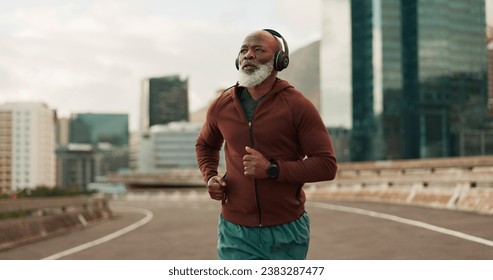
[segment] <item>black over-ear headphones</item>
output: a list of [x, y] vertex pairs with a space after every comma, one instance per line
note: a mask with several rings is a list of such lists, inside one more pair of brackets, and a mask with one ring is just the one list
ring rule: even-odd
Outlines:
[[[274, 55], [274, 70], [279, 71], [281, 71], [286, 68], [289, 64], [289, 51], [288, 46], [286, 41], [280, 33], [274, 30], [270, 29], [263, 29], [263, 30], [268, 32], [274, 36], [279, 38], [282, 40], [284, 51], [277, 51]], [[239, 58], [237, 58], [235, 62], [236, 68], [239, 69]]]

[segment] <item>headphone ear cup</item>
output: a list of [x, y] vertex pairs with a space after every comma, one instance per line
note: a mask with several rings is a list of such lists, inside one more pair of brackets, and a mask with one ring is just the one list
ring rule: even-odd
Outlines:
[[273, 61], [274, 70], [279, 71], [279, 60], [281, 52], [279, 51], [277, 51], [274, 55], [274, 63]]
[[278, 71], [281, 71], [285, 69], [289, 64], [289, 59], [287, 55], [282, 51], [278, 51], [277, 53], [276, 51], [274, 62], [274, 69]]
[[[289, 56], [283, 53], [283, 54], [282, 58], [280, 62], [282, 65], [282, 69], [286, 69], [288, 67], [289, 63]], [[281, 71], [280, 69], [279, 71]]]
[[239, 58], [236, 58], [235, 63], [236, 69], [239, 70]]

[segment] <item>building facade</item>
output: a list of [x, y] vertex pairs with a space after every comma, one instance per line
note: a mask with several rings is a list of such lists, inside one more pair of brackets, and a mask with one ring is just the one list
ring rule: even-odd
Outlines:
[[27, 102], [21, 102], [17, 103], [7, 103], [0, 106], [0, 187], [2, 192], [16, 191], [26, 189], [33, 189], [39, 187], [56, 187], [56, 160], [55, 149], [56, 141], [55, 137], [56, 133], [56, 113], [45, 104], [41, 103]]
[[63, 188], [68, 188], [87, 189], [90, 184], [98, 181], [103, 182], [108, 174], [112, 173], [127, 172], [129, 164], [129, 156], [128, 147], [124, 146], [120, 147], [105, 143], [99, 143], [98, 145], [74, 143], [70, 143], [67, 145], [59, 145], [56, 151], [57, 159], [57, 185]]
[[145, 131], [153, 125], [164, 125], [171, 122], [184, 121], [189, 121], [188, 83], [188, 79], [182, 79], [176, 75], [174, 76], [168, 76], [145, 79], [142, 83], [141, 105], [140, 112], [140, 122], [139, 131]]
[[351, 0], [352, 105], [351, 159], [355, 161], [388, 159], [460, 156], [462, 148], [467, 140], [461, 136], [465, 130], [476, 129], [483, 129], [488, 117], [487, 106], [485, 23], [485, 0], [473, 0], [469, 1], [453, 0], [446, 1], [438, 0]]
[[89, 144], [68, 144], [57, 148], [57, 168], [58, 172], [57, 181], [57, 185], [66, 188], [85, 189], [91, 183], [95, 181], [96, 172], [95, 163], [95, 154], [93, 145]]
[[128, 127], [129, 125], [128, 114], [89, 113], [79, 113], [71, 115], [69, 129], [70, 133], [69, 142], [74, 143], [91, 144], [96, 145], [99, 143], [108, 143], [114, 146], [128, 146], [129, 142], [129, 131]]
[[167, 125], [158, 125], [151, 127], [149, 131], [141, 136], [138, 154], [137, 165], [137, 171], [140, 173], [153, 173], [168, 169], [179, 168], [198, 168], [196, 159], [195, 148], [195, 143], [201, 128], [203, 124], [198, 123], [174, 122]]
[[320, 103], [319, 110], [324, 122], [327, 127], [342, 129], [350, 129], [352, 126], [352, 109], [351, 105], [352, 81], [351, 33], [351, 4], [350, 0], [323, 0], [322, 5], [322, 36], [320, 46], [320, 79]]
[[488, 106], [490, 114], [491, 115], [493, 115], [493, 33], [490, 38], [487, 46], [488, 50], [488, 101]]
[[[95, 182], [100, 179], [103, 180], [110, 173], [114, 173], [124, 171], [129, 168], [129, 141], [128, 114], [92, 113], [78, 113], [73, 115], [68, 119], [68, 123], [63, 119], [59, 119], [58, 124], [58, 132], [59, 144], [57, 149], [58, 167], [57, 180], [60, 187], [65, 187], [87, 189], [90, 183]], [[68, 141], [65, 140], [64, 134], [68, 134]]]
[[0, 109], [0, 193], [9, 193], [12, 188], [12, 152], [13, 154], [12, 145], [12, 111], [4, 111]]

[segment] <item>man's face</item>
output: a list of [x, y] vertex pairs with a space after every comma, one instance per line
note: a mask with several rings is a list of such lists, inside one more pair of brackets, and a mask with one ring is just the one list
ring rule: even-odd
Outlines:
[[250, 87], [258, 85], [262, 82], [272, 73], [273, 69], [274, 54], [276, 50], [277, 41], [270, 34], [260, 33], [255, 33], [246, 37], [240, 50], [238, 58], [239, 60], [239, 77], [238, 81], [240, 86]]

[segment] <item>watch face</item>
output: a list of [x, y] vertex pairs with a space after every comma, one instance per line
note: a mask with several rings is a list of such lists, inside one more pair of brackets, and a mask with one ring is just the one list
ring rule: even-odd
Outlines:
[[271, 178], [277, 178], [278, 176], [278, 168], [276, 164], [273, 164], [271, 163], [268, 168], [267, 173], [268, 171], [268, 176]]

